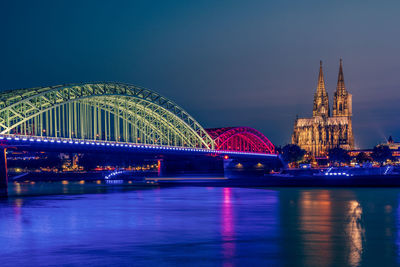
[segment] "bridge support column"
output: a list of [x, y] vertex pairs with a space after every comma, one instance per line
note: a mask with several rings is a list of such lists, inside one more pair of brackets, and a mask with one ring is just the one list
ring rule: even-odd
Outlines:
[[8, 197], [8, 184], [7, 167], [6, 148], [0, 146], [0, 198], [3, 197]]

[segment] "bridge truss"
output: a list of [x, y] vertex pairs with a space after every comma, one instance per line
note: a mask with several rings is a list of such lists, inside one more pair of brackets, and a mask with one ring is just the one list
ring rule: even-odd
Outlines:
[[268, 140], [268, 138], [258, 131], [252, 128], [248, 127], [227, 127], [225, 128], [221, 128], [205, 129], [208, 133], [214, 140], [215, 145], [215, 149], [219, 150], [234, 151], [250, 152], [255, 153], [275, 153], [275, 148], [273, 144]]
[[184, 110], [173, 102], [153, 91], [132, 85], [120, 83], [84, 83], [8, 91], [0, 94], [0, 134], [8, 134], [29, 136], [54, 137], [74, 139], [111, 141], [166, 146], [214, 149], [214, 142], [201, 125]]

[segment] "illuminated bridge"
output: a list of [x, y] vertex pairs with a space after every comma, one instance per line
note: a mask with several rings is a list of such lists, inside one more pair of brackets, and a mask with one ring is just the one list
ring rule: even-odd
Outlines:
[[231, 155], [275, 157], [275, 149], [272, 143], [262, 134], [254, 129], [246, 127], [234, 127], [205, 130], [191, 115], [172, 101], [151, 90], [128, 84], [103, 82], [105, 83], [90, 83], [74, 84], [6, 91], [0, 94], [0, 140], [4, 146], [26, 146], [39, 148], [61, 146], [77, 147], [112, 149], [120, 148], [125, 150], [140, 151], [146, 150], [158, 154], [166, 152], [199, 153], [211, 155]]

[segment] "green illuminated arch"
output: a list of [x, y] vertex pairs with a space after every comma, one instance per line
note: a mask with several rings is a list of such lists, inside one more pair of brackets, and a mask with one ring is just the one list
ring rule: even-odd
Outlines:
[[85, 83], [79, 84], [61, 85], [50, 87], [23, 89], [8, 91], [0, 94], [0, 134], [15, 134], [99, 140], [131, 142], [147, 144], [210, 148], [214, 147], [213, 141], [200, 124], [184, 110], [173, 102], [153, 91], [144, 88], [122, 83]]

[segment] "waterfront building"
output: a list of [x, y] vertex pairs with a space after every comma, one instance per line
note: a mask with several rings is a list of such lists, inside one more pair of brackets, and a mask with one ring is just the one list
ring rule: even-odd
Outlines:
[[381, 145], [385, 145], [389, 147], [389, 149], [394, 150], [400, 150], [400, 142], [396, 141], [393, 140], [392, 136], [389, 136], [389, 137], [386, 143], [381, 144]]
[[343, 68], [342, 59], [340, 63], [337, 86], [334, 96], [331, 116], [328, 94], [325, 87], [322, 65], [321, 60], [320, 65], [317, 89], [314, 95], [312, 118], [296, 118], [294, 125], [294, 130], [292, 136], [292, 143], [299, 146], [313, 156], [325, 156], [330, 148], [340, 147], [349, 150], [354, 148], [354, 140], [352, 128], [352, 95], [346, 89], [344, 81]]

